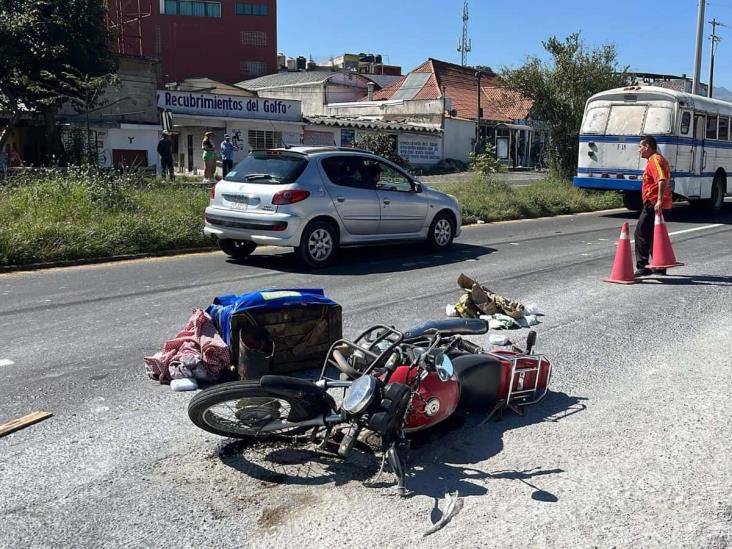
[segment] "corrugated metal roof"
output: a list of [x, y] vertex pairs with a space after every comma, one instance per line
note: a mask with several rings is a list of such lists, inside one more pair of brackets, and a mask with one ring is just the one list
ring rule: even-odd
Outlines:
[[422, 125], [411, 123], [395, 121], [387, 121], [357, 118], [325, 117], [304, 117], [304, 121], [311, 124], [338, 127], [355, 128], [381, 130], [409, 131], [423, 133], [441, 133], [441, 129], [437, 126], [431, 125]]
[[402, 77], [404, 76], [390, 75], [363, 74], [362, 75], [375, 83], [380, 88], [384, 88], [391, 85], [395, 82], [404, 78]]
[[318, 83], [324, 82], [340, 73], [331, 71], [294, 71], [290, 72], [283, 72], [267, 75], [239, 82], [235, 86], [253, 90], [284, 86], [298, 85]]

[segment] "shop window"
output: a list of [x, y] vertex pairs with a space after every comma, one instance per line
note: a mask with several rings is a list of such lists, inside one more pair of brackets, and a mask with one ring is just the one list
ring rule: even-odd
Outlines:
[[193, 16], [206, 17], [221, 17], [221, 3], [217, 1], [203, 1], [181, 0], [165, 0], [164, 7], [164, 14], [169, 15]]
[[282, 146], [282, 132], [278, 131], [260, 130], [248, 130], [248, 142], [250, 150], [256, 150], [277, 148]]
[[236, 3], [236, 15], [253, 16], [268, 16], [268, 5], [266, 4], [240, 3]]
[[240, 73], [242, 77], [255, 77], [260, 76], [266, 73], [266, 63], [257, 61], [240, 61]]
[[262, 31], [241, 31], [240, 36], [240, 41], [241, 45], [256, 46], [267, 46], [267, 33]]

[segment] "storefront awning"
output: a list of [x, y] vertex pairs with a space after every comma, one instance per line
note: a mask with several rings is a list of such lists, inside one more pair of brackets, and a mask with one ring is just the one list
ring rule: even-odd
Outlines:
[[510, 129], [526, 131], [534, 132], [536, 130], [531, 126], [519, 124], [507, 123], [501, 123], [496, 125], [496, 127], [506, 128]]

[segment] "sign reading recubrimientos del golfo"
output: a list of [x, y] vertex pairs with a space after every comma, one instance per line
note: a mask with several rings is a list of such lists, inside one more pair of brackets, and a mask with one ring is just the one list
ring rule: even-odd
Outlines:
[[285, 121], [301, 121], [301, 101], [275, 99], [255, 97], [248, 97], [162, 90], [157, 90], [157, 106], [174, 113], [191, 115], [274, 120]]

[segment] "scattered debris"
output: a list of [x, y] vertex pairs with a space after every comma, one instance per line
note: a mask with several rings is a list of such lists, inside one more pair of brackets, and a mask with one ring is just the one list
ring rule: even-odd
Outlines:
[[453, 517], [459, 513], [463, 506], [463, 501], [459, 496], [458, 490], [452, 493], [446, 493], [445, 498], [445, 509], [441, 518], [423, 533], [423, 538], [439, 530], [449, 523]]
[[0, 437], [1, 437], [46, 419], [52, 417], [52, 413], [40, 411], [36, 411], [16, 419], [0, 425]]

